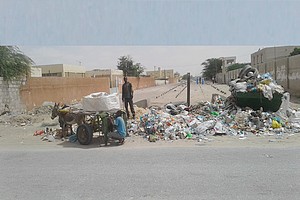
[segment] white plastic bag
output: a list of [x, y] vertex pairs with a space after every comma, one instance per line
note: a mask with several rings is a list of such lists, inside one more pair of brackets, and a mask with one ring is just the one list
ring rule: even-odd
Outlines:
[[247, 87], [247, 83], [245, 82], [237, 82], [239, 83], [235, 83], [234, 87], [237, 93], [238, 92], [246, 92]]
[[202, 123], [195, 128], [195, 133], [198, 134], [203, 134], [207, 131], [206, 130], [212, 129], [215, 125], [217, 123], [213, 120], [208, 120], [210, 121], [206, 121]]

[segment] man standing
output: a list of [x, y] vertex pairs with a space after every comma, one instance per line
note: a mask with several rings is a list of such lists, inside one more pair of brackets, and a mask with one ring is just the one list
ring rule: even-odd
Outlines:
[[124, 80], [124, 84], [122, 86], [122, 100], [125, 104], [126, 114], [127, 112], [127, 118], [129, 119], [130, 114], [129, 116], [128, 104], [130, 105], [130, 109], [134, 120], [135, 116], [135, 113], [133, 105], [133, 92], [132, 85], [131, 83], [127, 81], [127, 77], [125, 75]]
[[125, 123], [122, 117], [122, 111], [120, 110], [115, 113], [114, 127], [115, 125], [116, 129], [116, 130], [112, 132], [109, 132], [107, 136], [110, 138], [114, 139], [119, 140], [119, 144], [124, 144], [126, 133], [126, 128]]

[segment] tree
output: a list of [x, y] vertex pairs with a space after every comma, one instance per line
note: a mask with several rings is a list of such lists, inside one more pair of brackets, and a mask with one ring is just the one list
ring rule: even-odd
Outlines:
[[211, 58], [209, 59], [208, 59], [204, 62], [201, 64], [204, 68], [202, 72], [203, 77], [207, 79], [212, 79], [212, 77], [215, 77], [218, 72], [219, 74], [222, 70], [221, 68], [222, 64], [222, 60], [220, 59], [215, 58]]
[[123, 75], [126, 76], [132, 76], [139, 77], [144, 71], [144, 67], [139, 63], [134, 63], [131, 57], [129, 56], [122, 56], [121, 58], [120, 56], [117, 67], [118, 69], [123, 71]]
[[174, 77], [180, 77], [180, 73], [179, 72], [175, 72], [174, 75]]
[[300, 53], [300, 48], [294, 48], [293, 52], [290, 53], [290, 57], [291, 56], [299, 55]]
[[[188, 75], [186, 74], [185, 73], [182, 77], [182, 80], [187, 80]], [[190, 79], [193, 79], [193, 77], [194, 76], [190, 75]]]
[[230, 71], [242, 68], [247, 65], [250, 65], [250, 63], [237, 63], [233, 64], [229, 66], [228, 65], [227, 72]]
[[0, 46], [0, 77], [3, 77], [5, 81], [6, 80], [11, 80], [15, 78], [18, 79], [23, 77], [29, 74], [31, 69], [32, 64], [34, 64], [34, 63], [31, 58], [25, 55], [20, 51], [18, 47], [14, 46]]

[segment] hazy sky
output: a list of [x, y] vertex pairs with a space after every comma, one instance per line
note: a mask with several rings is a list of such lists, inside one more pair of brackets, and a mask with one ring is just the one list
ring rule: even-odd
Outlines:
[[116, 69], [119, 57], [130, 55], [135, 63], [138, 62], [147, 69], [145, 71], [153, 71], [155, 65], [157, 70], [159, 66], [162, 69], [173, 69], [181, 74], [189, 72], [194, 75], [199, 75], [202, 69], [201, 65], [206, 59], [233, 56], [237, 56], [237, 62], [250, 62], [250, 54], [262, 47], [252, 46], [46, 46], [42, 47], [36, 46], [35, 47], [29, 46], [21, 46], [20, 48], [23, 52], [34, 60], [37, 65], [54, 64], [60, 63], [85, 66], [88, 71], [96, 68], [109, 69], [107, 68]]
[[189, 72], [197, 73], [202, 62], [209, 58], [228, 56], [236, 56], [238, 62], [250, 62], [250, 54], [261, 48], [269, 46], [300, 45], [300, 28], [299, 24], [300, 14], [299, 10], [300, 0], [0, 0], [0, 45], [17, 45], [38, 64], [64, 63], [69, 64], [77, 64], [81, 63], [89, 69], [98, 68], [115, 68], [118, 58], [123, 55], [131, 55], [134, 61], [139, 62], [151, 71], [154, 66], [165, 68], [172, 68], [181, 73]]
[[300, 42], [300, 28], [299, 24], [300, 14], [299, 10], [300, 0], [0, 0], [0, 44], [34, 45], [270, 45], [293, 45]]

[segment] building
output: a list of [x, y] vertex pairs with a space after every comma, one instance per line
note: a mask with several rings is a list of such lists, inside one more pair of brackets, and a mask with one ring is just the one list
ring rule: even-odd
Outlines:
[[85, 77], [85, 67], [81, 66], [72, 65], [62, 64], [53, 64], [49, 65], [38, 65], [34, 67], [41, 68], [42, 72], [42, 76], [45, 77], [53, 76], [58, 77]]
[[156, 70], [154, 71], [147, 71], [146, 74], [147, 75], [151, 77], [154, 77], [156, 79], [165, 79], [174, 78], [174, 71], [173, 69], [169, 70], [161, 70], [161, 69], [159, 66], [157, 72]]
[[110, 79], [110, 87], [112, 88], [116, 87], [122, 82], [123, 78], [123, 72], [122, 70], [106, 69], [93, 69], [95, 70], [87, 71], [86, 70], [85, 76], [88, 77], [95, 77], [93, 78], [100, 77], [109, 77]]
[[265, 68], [267, 63], [272, 62], [276, 60], [280, 60], [280, 59], [288, 57], [293, 50], [298, 47], [299, 49], [299, 46], [282, 46], [278, 47], [269, 47], [261, 49], [258, 50], [258, 51], [251, 54], [251, 66], [256, 68], [260, 71], [263, 69], [261, 68]]
[[31, 70], [30, 77], [42, 77], [42, 69], [39, 67], [34, 67], [36, 66], [32, 67], [31, 66]]
[[229, 78], [227, 70], [229, 66], [236, 63], [236, 56], [232, 56], [230, 57], [222, 57], [218, 58], [222, 61], [222, 65], [221, 67], [222, 71], [221, 73], [217, 73], [215, 79], [216, 77], [216, 82], [219, 83], [228, 83], [229, 79], [230, 81], [230, 76]]
[[226, 73], [227, 71], [228, 66], [229, 66], [236, 63], [236, 57], [234, 56], [230, 57], [220, 57], [219, 59], [223, 60], [222, 61], [222, 68], [221, 66], [222, 70], [222, 73]]

